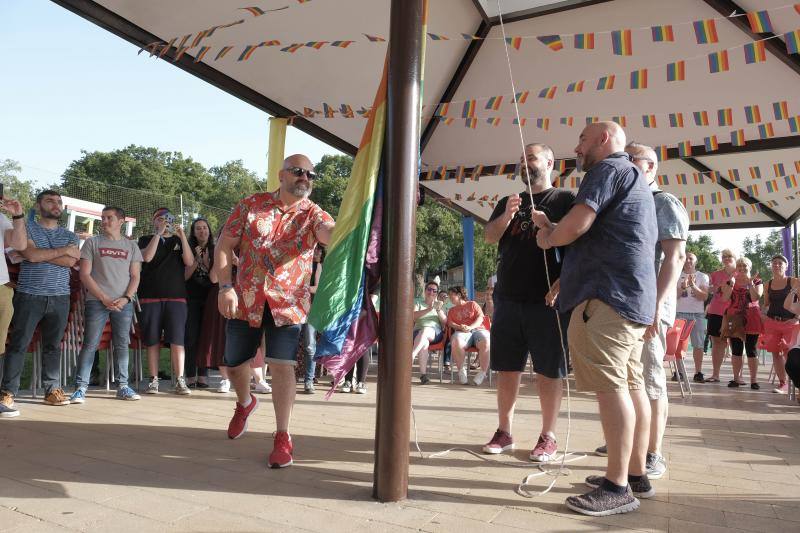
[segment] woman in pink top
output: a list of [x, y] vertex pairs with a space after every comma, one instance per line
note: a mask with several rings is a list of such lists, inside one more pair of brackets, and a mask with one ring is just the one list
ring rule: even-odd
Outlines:
[[733, 378], [729, 383], [728, 387], [738, 387], [744, 384], [742, 377], [743, 365], [742, 356], [746, 350], [752, 390], [760, 390], [757, 380], [758, 363], [757, 346], [759, 336], [763, 331], [763, 325], [760, 309], [759, 302], [763, 292], [763, 285], [758, 273], [751, 278], [752, 261], [745, 257], [737, 259], [736, 266], [736, 272], [733, 285], [726, 284], [721, 287], [723, 299], [729, 302], [727, 312], [728, 316], [739, 315], [744, 317], [744, 338], [731, 336], [729, 340], [732, 354]]
[[731, 301], [723, 299], [722, 286], [732, 286], [736, 267], [736, 256], [730, 249], [726, 249], [721, 252], [722, 269], [710, 274], [709, 294], [713, 295], [712, 299], [706, 309], [707, 327], [707, 332], [712, 341], [712, 355], [713, 375], [705, 381], [718, 384], [720, 372], [726, 349], [729, 341], [720, 337], [723, 316]]

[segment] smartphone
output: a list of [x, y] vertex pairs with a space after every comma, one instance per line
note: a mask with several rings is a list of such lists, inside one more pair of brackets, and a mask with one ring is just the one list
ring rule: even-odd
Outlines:
[[170, 234], [174, 234], [174, 227], [175, 217], [171, 213], [167, 213], [164, 217], [166, 224], [165, 229], [165, 233]]

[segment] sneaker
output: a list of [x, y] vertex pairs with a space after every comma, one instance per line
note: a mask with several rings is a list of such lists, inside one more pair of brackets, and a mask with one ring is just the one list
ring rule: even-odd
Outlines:
[[491, 440], [483, 446], [482, 451], [487, 454], [499, 454], [505, 451], [514, 449], [514, 444], [512, 436], [508, 433], [499, 429], [497, 429]]
[[182, 377], [178, 377], [175, 387], [174, 392], [179, 395], [190, 395], [191, 391], [185, 382], [185, 378], [181, 376]]
[[788, 392], [788, 383], [784, 383], [777, 386], [779, 387], [774, 388], [772, 392], [774, 393], [781, 394], [787, 394]]
[[148, 386], [146, 392], [148, 394], [158, 394], [159, 390], [159, 379], [157, 376], [153, 376], [151, 380], [148, 384]]
[[419, 380], [420, 378], [420, 384], [425, 385], [429, 383], [431, 381], [430, 380], [427, 374], [421, 374]]
[[537, 444], [534, 449], [530, 452], [529, 457], [531, 461], [545, 463], [551, 461], [554, 457], [557, 450], [557, 443], [555, 439], [549, 435], [540, 435]]
[[136, 393], [133, 389], [126, 385], [119, 388], [116, 394], [116, 398], [120, 400], [131, 401], [136, 401], [141, 399], [140, 395]]
[[482, 369], [474, 376], [473, 381], [474, 385], [479, 386], [483, 383], [487, 376], [486, 371], [485, 373]]
[[741, 385], [738, 381], [734, 380], [730, 380], [727, 386], [730, 388], [737, 388], [741, 386]]
[[54, 388], [45, 396], [44, 403], [53, 406], [65, 406], [70, 404], [70, 400], [64, 393], [62, 389], [58, 388]]
[[620, 494], [606, 490], [601, 486], [598, 487], [583, 495], [568, 497], [565, 502], [566, 506], [570, 509], [581, 514], [592, 516], [606, 516], [616, 514], [628, 513], [639, 508], [640, 504], [639, 500], [634, 497], [629, 487], [625, 493]]
[[304, 383], [304, 392], [307, 394], [313, 394], [315, 393], [315, 389], [314, 385], [313, 380], [306, 380]]
[[600, 446], [595, 449], [595, 454], [598, 456], [603, 457], [607, 457], [608, 455], [607, 449], [607, 445], [603, 444], [605, 445]]
[[458, 375], [459, 383], [462, 385], [467, 385], [468, 383], [468, 371], [466, 366], [465, 366], [460, 369], [459, 368]]
[[697, 383], [705, 383], [705, 379], [703, 374], [704, 373], [698, 372], [693, 376], [693, 381]]
[[250, 396], [251, 402], [246, 408], [238, 402], [236, 402], [234, 415], [229, 423], [228, 432], [229, 439], [236, 439], [240, 437], [246, 432], [248, 423], [248, 417], [258, 408], [258, 400], [251, 392]]
[[230, 385], [230, 380], [226, 379], [222, 379], [217, 389], [216, 390], [217, 393], [229, 393], [231, 384]]
[[77, 388], [72, 394], [69, 398], [70, 403], [81, 404], [85, 403], [85, 392], [82, 388]]
[[342, 384], [341, 388], [341, 392], [344, 393], [350, 393], [352, 390], [352, 382], [348, 380], [347, 380]]
[[760, 385], [757, 383], [751, 383], [750, 388], [753, 390], [760, 390]]
[[367, 388], [364, 382], [358, 382], [355, 387], [354, 391], [358, 394], [367, 394]]
[[19, 412], [15, 405], [12, 394], [3, 391], [0, 395], [0, 418], [10, 418], [19, 416]]
[[[649, 481], [648, 476], [643, 476], [641, 480], [628, 483], [631, 491], [635, 497], [644, 499], [653, 497], [656, 493]], [[585, 484], [593, 488], [597, 488], [601, 486], [605, 478], [601, 476], [592, 475], [585, 478]]]
[[293, 444], [290, 435], [284, 431], [277, 431], [274, 435], [274, 444], [273, 449], [268, 458], [268, 466], [271, 468], [282, 468], [290, 466], [293, 464], [292, 454], [293, 450]]
[[646, 463], [646, 471], [648, 479], [661, 479], [668, 468], [664, 457], [655, 453], [647, 452]]
[[272, 392], [272, 388], [267, 382], [262, 380], [255, 384], [254, 392], [261, 394], [268, 394]]

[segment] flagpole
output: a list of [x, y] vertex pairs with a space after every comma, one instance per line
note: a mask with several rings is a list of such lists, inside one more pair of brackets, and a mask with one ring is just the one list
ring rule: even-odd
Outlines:
[[382, 265], [381, 277], [380, 352], [379, 356], [373, 497], [382, 502], [398, 501], [407, 498], [408, 483], [412, 363], [411, 359], [414, 297], [415, 221], [416, 186], [418, 177], [420, 95], [423, 7], [423, 0], [391, 0], [386, 148]]

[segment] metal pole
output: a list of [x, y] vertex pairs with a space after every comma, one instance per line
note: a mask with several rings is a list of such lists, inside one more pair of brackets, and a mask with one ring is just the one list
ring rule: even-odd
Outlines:
[[469, 300], [475, 300], [474, 263], [474, 217], [462, 215], [462, 227], [464, 243], [463, 250], [463, 258], [464, 286], [467, 292], [467, 296]]
[[181, 226], [185, 226], [185, 216], [184, 211], [183, 196], [184, 195], [180, 194], [180, 220]]
[[421, 67], [423, 0], [391, 0], [386, 152], [386, 178], [384, 190], [384, 234], [382, 260], [380, 348], [377, 395], [377, 411], [373, 497], [382, 502], [398, 501], [407, 498], [410, 432], [411, 384], [412, 361], [409, 356], [412, 347], [413, 309], [413, 268], [415, 256], [415, 210], [419, 149], [419, 110]]
[[792, 272], [794, 264], [794, 254], [792, 248], [792, 242], [791, 229], [788, 225], [781, 230], [782, 243], [782, 247], [783, 255], [787, 258], [788, 262], [787, 266], [789, 270], [788, 275], [792, 275]]
[[793, 276], [797, 277], [800, 276], [800, 259], [798, 251], [797, 221], [795, 221], [792, 226], [793, 228], [793, 237], [792, 241], [793, 245], [793, 256], [794, 260], [793, 265]]

